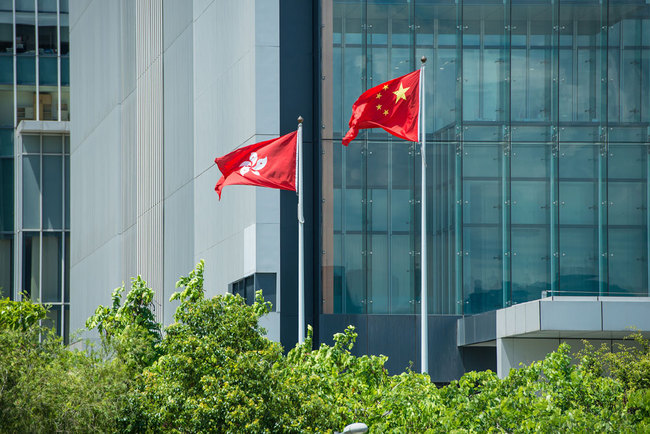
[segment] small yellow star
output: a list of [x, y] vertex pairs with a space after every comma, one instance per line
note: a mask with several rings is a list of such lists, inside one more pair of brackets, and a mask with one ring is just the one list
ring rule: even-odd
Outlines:
[[377, 99], [381, 98], [382, 96], [381, 92], [380, 94], [379, 92], [376, 96]]
[[379, 104], [376, 106], [377, 110], [380, 110], [382, 106], [383, 105]]
[[384, 85], [383, 88], [383, 90], [387, 90], [388, 89], [388, 85]]
[[402, 83], [400, 83], [400, 87], [398, 90], [393, 92], [396, 96], [396, 103], [399, 102], [400, 99], [402, 99], [406, 100], [405, 94], [408, 89], [411, 87], [403, 88]]
[[389, 115], [387, 114], [389, 113], [388, 110], [384, 110], [383, 114], [385, 115]]

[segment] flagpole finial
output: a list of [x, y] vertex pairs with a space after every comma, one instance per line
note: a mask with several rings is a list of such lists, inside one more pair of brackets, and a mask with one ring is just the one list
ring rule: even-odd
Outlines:
[[422, 56], [421, 59], [420, 58], [422, 64], [426, 63], [427, 59], [427, 57], [426, 56]]
[[301, 116], [299, 116], [298, 119], [297, 118], [299, 124], [302, 124], [303, 122], [303, 117]]

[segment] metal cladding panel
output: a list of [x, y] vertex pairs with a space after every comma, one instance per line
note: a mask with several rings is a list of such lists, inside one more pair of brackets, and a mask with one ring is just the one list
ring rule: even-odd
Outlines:
[[163, 74], [162, 51], [162, 0], [137, 0], [136, 5], [136, 51], [136, 92], [137, 96], [136, 123], [136, 162], [137, 218], [136, 222], [137, 240], [137, 269], [155, 293], [154, 300], [157, 321], [163, 322], [163, 307], [164, 302], [163, 287], [163, 147]]

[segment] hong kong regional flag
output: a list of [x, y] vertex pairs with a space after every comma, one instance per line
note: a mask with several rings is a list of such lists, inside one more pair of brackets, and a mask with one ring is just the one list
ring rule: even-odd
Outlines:
[[243, 185], [251, 185], [296, 191], [296, 172], [297, 132], [295, 131], [284, 136], [240, 148], [222, 157], [217, 157], [215, 161], [222, 174], [215, 188], [220, 198], [223, 187], [236, 184]]
[[381, 128], [393, 135], [411, 141], [418, 141], [419, 91], [420, 69], [409, 74], [394, 79], [374, 87], [363, 93], [353, 105], [353, 113], [349, 123], [350, 129], [342, 140], [345, 146], [357, 136], [359, 129]]

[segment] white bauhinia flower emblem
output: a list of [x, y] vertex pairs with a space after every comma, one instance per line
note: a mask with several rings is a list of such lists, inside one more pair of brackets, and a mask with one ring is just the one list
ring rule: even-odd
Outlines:
[[240, 165], [241, 168], [239, 173], [243, 176], [250, 171], [254, 174], [259, 176], [260, 175], [259, 171], [264, 168], [267, 162], [267, 157], [258, 160], [258, 156], [256, 152], [252, 152], [249, 157], [249, 161], [242, 162]]

